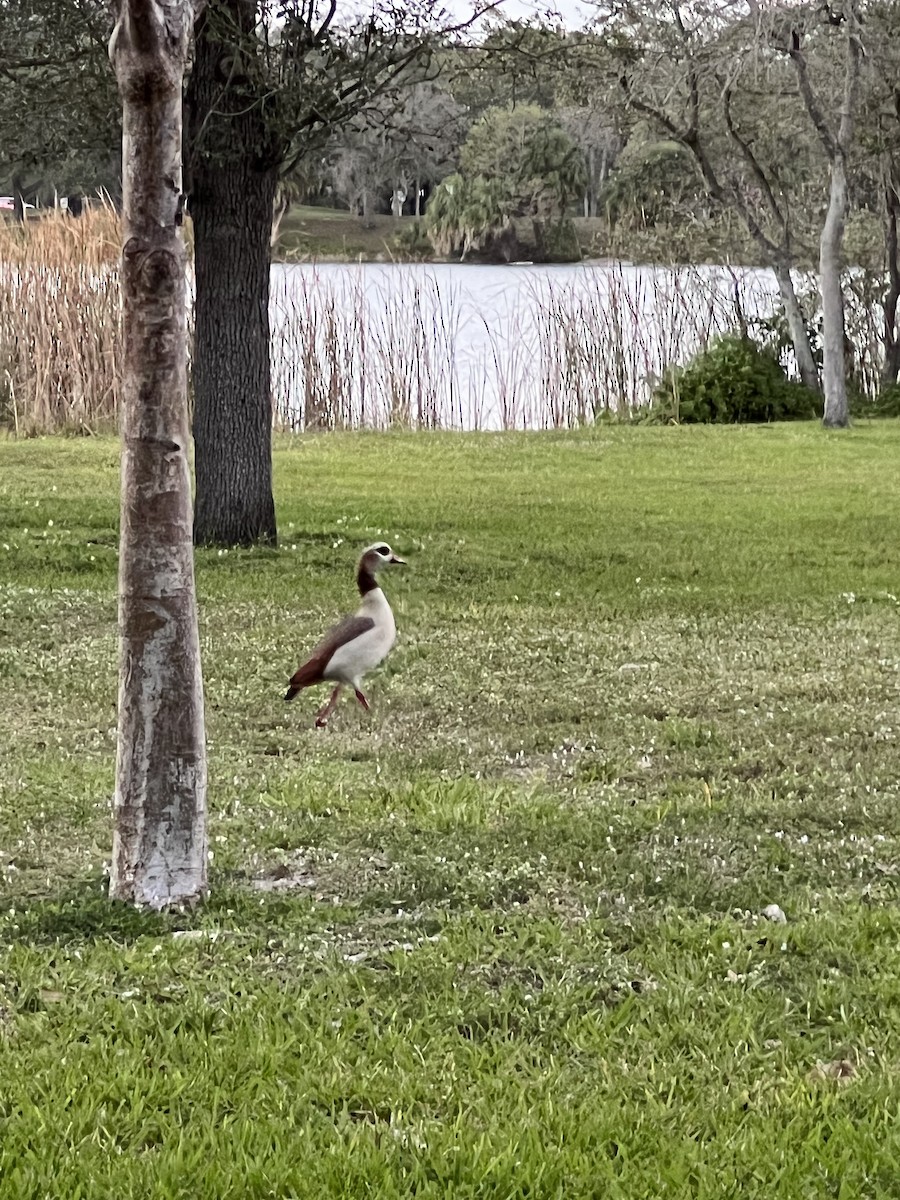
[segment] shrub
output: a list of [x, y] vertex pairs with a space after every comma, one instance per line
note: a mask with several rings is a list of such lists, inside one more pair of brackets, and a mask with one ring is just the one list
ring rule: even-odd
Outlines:
[[393, 249], [401, 260], [419, 262], [428, 261], [432, 254], [432, 246], [426, 234], [423, 221], [416, 217], [412, 223], [405, 221], [393, 236], [392, 243]]
[[577, 262], [581, 261], [582, 253], [576, 230], [571, 217], [546, 222], [536, 218], [532, 222], [535, 246], [535, 261], [559, 263]]
[[780, 364], [771, 352], [761, 348], [750, 338], [737, 334], [727, 334], [715, 340], [686, 366], [670, 366], [654, 389], [648, 419], [661, 422], [696, 423], [755, 423], [779, 420], [810, 419], [817, 415], [818, 398], [801, 384], [787, 379]]
[[651, 228], [661, 222], [683, 224], [687, 215], [696, 213], [708, 202], [705, 188], [697, 173], [690, 151], [680, 144], [670, 141], [643, 142], [635, 141], [624, 149], [601, 192], [600, 205], [611, 224], [637, 229]]
[[883, 387], [875, 397], [868, 397], [859, 393], [851, 394], [849, 398], [850, 416], [862, 418], [893, 418], [900, 417], [900, 384], [895, 383]]

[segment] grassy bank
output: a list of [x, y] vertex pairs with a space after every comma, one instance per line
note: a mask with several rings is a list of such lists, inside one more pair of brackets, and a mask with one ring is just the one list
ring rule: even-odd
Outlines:
[[[742, 429], [619, 429], [539, 436], [341, 435], [281, 442], [275, 460], [282, 544], [277, 551], [203, 553], [198, 560], [210, 746], [213, 898], [197, 915], [145, 916], [109, 906], [103, 895], [114, 751], [117, 444], [102, 440], [0, 442], [0, 871], [0, 1197], [566, 1197], [877, 1197], [895, 1195], [900, 1156], [900, 911], [897, 907], [898, 787], [898, 424], [884, 422], [830, 438], [813, 426]], [[324, 624], [351, 601], [354, 554], [373, 537], [387, 537], [412, 565], [388, 581], [402, 637], [371, 689], [372, 714], [344, 705], [325, 734], [311, 728], [317, 696], [282, 704], [283, 682]], [[760, 915], [774, 903], [787, 915], [783, 925]]]
[[[420, 238], [415, 237], [415, 226], [424, 224], [408, 214], [399, 219], [379, 213], [365, 220], [346, 210], [294, 204], [280, 224], [273, 252], [276, 259], [289, 262], [320, 261], [406, 261], [411, 257], [433, 259], [422, 227]], [[639, 263], [734, 264], [759, 265], [759, 252], [738, 222], [727, 219], [702, 231], [694, 224], [676, 223], [642, 229], [612, 226], [605, 217], [572, 216], [572, 223], [583, 258], [623, 259]], [[533, 237], [531, 218], [520, 218], [515, 222], [525, 258]], [[803, 263], [804, 270], [814, 270], [814, 263]]]
[[[294, 205], [281, 222], [273, 252], [276, 259], [291, 262], [315, 260], [349, 262], [360, 261], [403, 261], [409, 258], [408, 248], [398, 241], [398, 236], [411, 237], [417, 219], [408, 215], [398, 220], [391, 215], [376, 214], [364, 221], [358, 216], [346, 210], [300, 205]], [[608, 234], [608, 224], [599, 218], [574, 218], [574, 224], [584, 256], [596, 255], [599, 239]]]

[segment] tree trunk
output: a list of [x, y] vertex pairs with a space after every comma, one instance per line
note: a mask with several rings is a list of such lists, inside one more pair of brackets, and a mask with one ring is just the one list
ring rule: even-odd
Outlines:
[[885, 254], [889, 285], [884, 302], [884, 360], [881, 380], [883, 387], [896, 383], [900, 372], [900, 342], [897, 325], [898, 304], [900, 300], [900, 253], [898, 249], [898, 216], [900, 212], [900, 198], [889, 156], [884, 166], [882, 195], [883, 205], [883, 223]]
[[845, 40], [845, 66], [837, 132], [831, 128], [819, 99], [812, 88], [801, 38], [796, 32], [792, 33], [788, 53], [795, 66], [801, 98], [826, 153], [830, 166], [830, 189], [828, 209], [820, 237], [819, 273], [823, 318], [823, 359], [824, 425], [828, 427], [846, 427], [849, 423], [846, 374], [845, 318], [841, 274], [844, 227], [849, 200], [846, 172], [846, 165], [852, 146], [863, 49], [860, 38], [859, 0], [848, 0], [840, 23], [841, 35]]
[[24, 223], [26, 214], [24, 196], [22, 190], [22, 184], [18, 175], [14, 175], [12, 179], [13, 203], [13, 215], [15, 222]]
[[583, 215], [586, 219], [592, 216], [592, 198], [594, 189], [595, 169], [595, 148], [589, 144], [586, 155], [587, 161], [587, 180], [585, 190], [583, 196]]
[[219, 40], [215, 19], [227, 7], [227, 18], [251, 36], [256, 6], [243, 0], [228, 0], [228, 4], [210, 7], [198, 23], [188, 95], [192, 133], [190, 207], [194, 230], [195, 312], [193, 387], [196, 491], [194, 538], [196, 545], [246, 545], [258, 542], [274, 544], [277, 536], [271, 465], [272, 398], [271, 394], [269, 305], [270, 246], [279, 158], [269, 152], [260, 101], [246, 93], [237, 72], [235, 50]]
[[596, 148], [592, 148], [589, 174], [588, 193], [588, 216], [594, 219], [597, 215], [598, 205], [597, 201], [599, 192], [605, 180], [607, 153], [605, 147], [601, 150], [600, 165], [596, 165]]
[[820, 240], [819, 271], [823, 318], [823, 356], [824, 426], [845, 428], [849, 423], [846, 375], [844, 303], [841, 282], [841, 259], [845, 217], [848, 203], [847, 182], [843, 154], [838, 153], [831, 165], [831, 182], [829, 204]]
[[278, 195], [276, 184], [276, 195], [274, 206], [272, 224], [269, 241], [271, 251], [277, 244], [279, 237], [281, 225], [291, 206], [291, 202], [287, 194]]
[[187, 349], [185, 255], [180, 226], [183, 199], [181, 181], [182, 83], [193, 13], [186, 0], [122, 0], [110, 50], [123, 102], [123, 247], [121, 269], [124, 325], [122, 490], [119, 582], [120, 671], [114, 843], [109, 895], [114, 898], [153, 908], [195, 902], [207, 888], [206, 765], [203, 703], [193, 565], [186, 372]]
[[801, 379], [805, 386], [817, 394], [821, 390], [818, 370], [812, 350], [808, 331], [794, 287], [789, 262], [776, 262], [773, 267]]
[[608, 148], [604, 146], [602, 153], [598, 179], [594, 194], [594, 211], [592, 215], [596, 216], [596, 200], [600, 190], [605, 183], [609, 175], [611, 154]]

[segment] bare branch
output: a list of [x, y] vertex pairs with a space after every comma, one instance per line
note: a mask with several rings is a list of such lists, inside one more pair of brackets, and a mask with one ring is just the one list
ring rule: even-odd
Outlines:
[[788, 229], [787, 220], [778, 203], [766, 174], [749, 144], [738, 131], [734, 123], [731, 107], [731, 89], [726, 87], [722, 92], [723, 112], [726, 128], [730, 138], [742, 155], [758, 185], [769, 210], [781, 228], [783, 240], [788, 241]]
[[859, 28], [859, 20], [856, 2], [849, 4], [845, 18], [848, 25], [844, 85], [837, 141], [840, 150], [844, 155], [848, 154], [851, 146], [860, 81], [862, 50]]
[[321, 22], [317, 31], [313, 39], [313, 44], [319, 44], [325, 37], [331, 26], [337, 11], [337, 0], [331, 0], [330, 6], [328, 12]]
[[84, 46], [67, 54], [18, 58], [11, 58], [4, 54], [0, 60], [0, 69], [7, 75], [18, 70], [37, 69], [66, 66], [93, 56], [94, 50], [92, 46]]
[[794, 65], [797, 74], [799, 91], [828, 158], [833, 161], [838, 152], [836, 138], [828, 123], [821, 105], [811, 85], [807, 60], [802, 48], [801, 36], [797, 30], [792, 30], [787, 48], [787, 53]]

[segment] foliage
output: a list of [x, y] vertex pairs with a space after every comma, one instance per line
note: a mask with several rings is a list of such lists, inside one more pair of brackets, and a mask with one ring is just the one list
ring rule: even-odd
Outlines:
[[101, 187], [116, 196], [120, 171], [121, 117], [114, 75], [106, 52], [111, 27], [108, 6], [91, 0], [6, 0], [0, 7], [0, 191], [21, 189], [27, 200], [52, 202], [55, 191], [94, 194]]
[[624, 224], [637, 227], [650, 227], [695, 213], [706, 192], [688, 150], [674, 141], [646, 141], [632, 140], [617, 160], [616, 167], [600, 194], [599, 203], [612, 224]]
[[428, 81], [414, 84], [406, 88], [401, 105], [394, 96], [384, 98], [369, 112], [343, 124], [332, 136], [327, 147], [327, 175], [335, 194], [345, 201], [352, 211], [368, 216], [372, 211], [388, 211], [390, 198], [398, 190], [413, 198], [408, 208], [416, 208], [415, 189], [434, 185], [454, 167], [465, 124], [465, 114], [450, 94], [435, 83]]
[[[103, 894], [113, 773], [119, 445], [111, 438], [0, 443], [0, 848], [0, 1065], [6, 1121], [0, 1153], [0, 1198], [379, 1196], [384, 1200], [507, 1197], [703, 1200], [892, 1195], [895, 1189], [900, 925], [892, 864], [900, 860], [896, 664], [900, 428], [884, 423], [830, 439], [816, 427], [618, 429], [547, 436], [346, 436], [278, 442], [275, 456], [282, 548], [197, 555], [209, 720], [212, 903], [198, 912], [160, 916], [109, 904]], [[401, 638], [365, 715], [348, 705], [325, 737], [311, 728], [315, 702], [286, 708], [280, 694], [299, 653], [351, 599], [354, 549], [385, 534], [412, 565], [390, 585]], [[787, 924], [760, 916], [774, 902]]]
[[426, 230], [437, 253], [446, 256], [457, 253], [464, 259], [472, 250], [484, 249], [490, 242], [501, 237], [509, 227], [509, 200], [500, 181], [480, 175], [469, 178], [457, 173], [444, 179], [431, 196], [426, 213]]
[[501, 18], [483, 37], [479, 37], [462, 46], [448, 46], [439, 52], [441, 67], [456, 98], [472, 113], [482, 114], [491, 108], [511, 108], [519, 106], [534, 106], [547, 112], [569, 101], [574, 91], [578, 93], [579, 100], [587, 100], [578, 90], [579, 82], [573, 71], [573, 53], [579, 36], [536, 18], [531, 21], [503, 18], [502, 9], [497, 10]]
[[542, 121], [528, 136], [521, 159], [520, 178], [528, 192], [529, 211], [544, 219], [560, 218], [565, 215], [569, 204], [583, 191], [587, 180], [584, 157], [580, 149], [562, 128], [548, 121]]
[[[765, 351], [781, 362], [792, 349], [792, 341], [783, 308], [779, 307], [772, 312], [753, 316], [747, 323], [752, 333], [753, 340]], [[808, 338], [816, 365], [821, 369], [822, 355], [822, 332], [817, 281], [812, 273], [798, 277], [795, 289], [803, 314]]]
[[460, 152], [460, 170], [442, 182], [429, 200], [426, 217], [429, 234], [438, 253], [448, 255], [459, 249], [462, 257], [473, 250], [508, 259], [516, 254], [517, 237], [510, 222], [512, 217], [528, 215], [534, 218], [538, 257], [547, 257], [543, 247], [553, 247], [556, 261], [574, 261], [581, 256], [576, 234], [566, 219], [567, 205], [585, 187], [586, 177], [583, 154], [564, 130], [537, 107], [525, 105], [510, 109], [491, 109], [472, 128]]
[[402, 260], [411, 261], [428, 261], [432, 253], [432, 245], [425, 231], [425, 224], [423, 220], [415, 219], [403, 223], [395, 233], [392, 239], [392, 246]]
[[535, 218], [533, 222], [535, 260], [539, 262], [564, 263], [579, 262], [583, 255], [574, 222], [570, 217], [543, 222]]
[[571, 138], [549, 114], [532, 105], [520, 105], [512, 108], [492, 108], [471, 128], [460, 150], [460, 173], [467, 179], [484, 178], [499, 186], [512, 215], [562, 216], [568, 203], [583, 190], [586, 178], [583, 155]]
[[850, 410], [851, 416], [861, 418], [900, 418], [900, 384], [895, 383], [883, 387], [876, 396], [871, 398], [854, 391], [850, 395]]
[[654, 391], [649, 419], [664, 422], [719, 424], [768, 422], [780, 420], [809, 419], [816, 415], [817, 398], [799, 383], [787, 379], [780, 364], [773, 355], [746, 336], [734, 334], [719, 337], [684, 367], [668, 367]]

